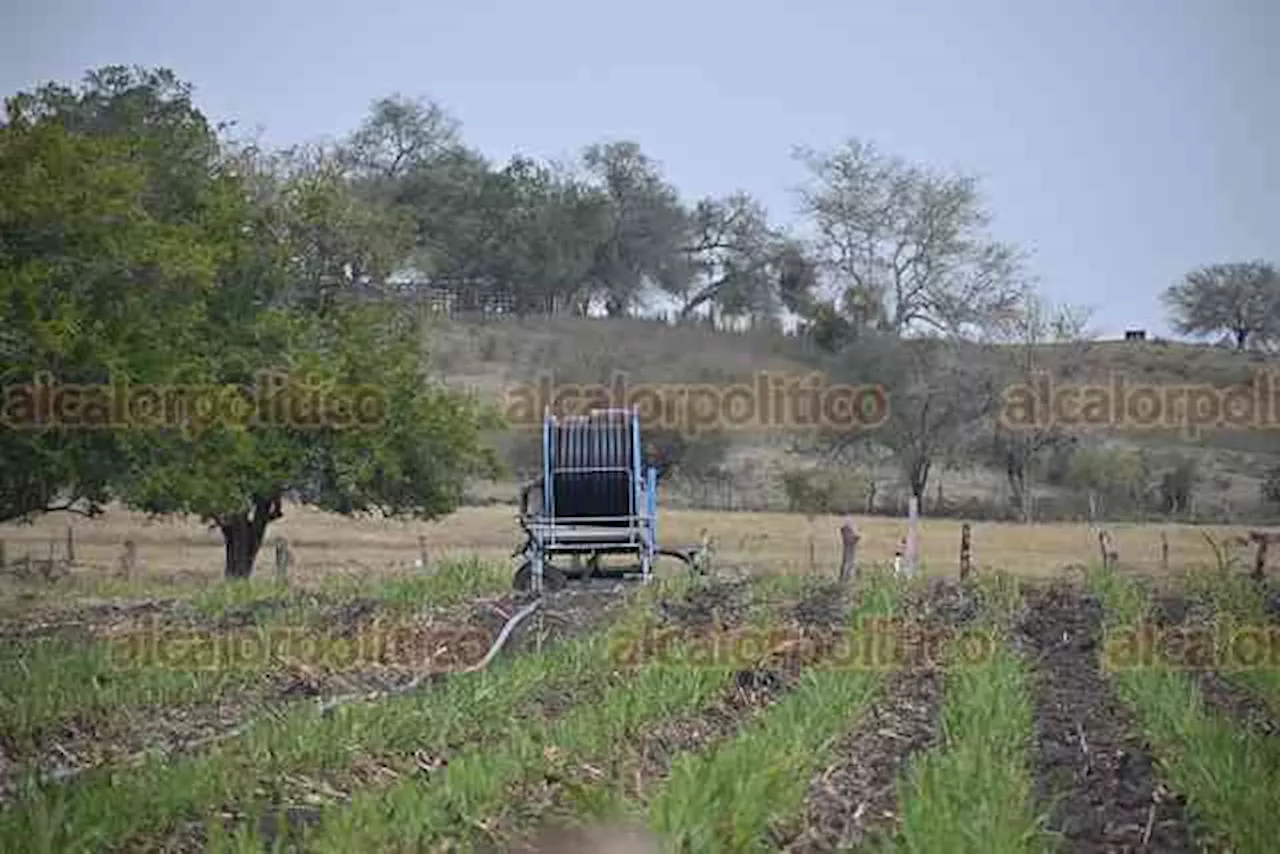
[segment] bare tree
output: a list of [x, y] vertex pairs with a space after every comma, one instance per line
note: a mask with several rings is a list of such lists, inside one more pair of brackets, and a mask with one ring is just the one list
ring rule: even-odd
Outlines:
[[[1092, 312], [1079, 306], [1056, 305], [1036, 294], [1027, 294], [1017, 313], [1006, 318], [1002, 328], [1004, 343], [996, 349], [1000, 357], [999, 370], [1010, 384], [1033, 390], [1044, 375], [1059, 376], [1077, 369], [1083, 362], [1095, 337], [1086, 328]], [[1028, 422], [1011, 423], [1002, 417], [995, 417], [991, 433], [991, 450], [997, 464], [1003, 469], [1010, 491], [1011, 502], [1025, 523], [1032, 519], [1030, 475], [1041, 457], [1075, 441], [1071, 431], [1050, 419], [1036, 417]]]
[[841, 382], [864, 386], [877, 384], [885, 390], [888, 407], [886, 420], [865, 431], [825, 430], [820, 437], [820, 447], [837, 457], [887, 454], [898, 467], [905, 487], [925, 506], [925, 497], [931, 474], [938, 465], [959, 459], [970, 445], [970, 438], [995, 411], [997, 400], [997, 374], [979, 344], [953, 337], [906, 339], [883, 333], [873, 333], [861, 336], [844, 348], [833, 365], [830, 374]]
[[1172, 313], [1176, 330], [1182, 334], [1201, 336], [1227, 332], [1232, 335], [1238, 350], [1244, 350], [1252, 343], [1265, 347], [1280, 344], [1280, 277], [1272, 263], [1256, 260], [1251, 262], [1216, 264], [1196, 269], [1186, 275], [1182, 281], [1168, 288], [1162, 297]]
[[798, 148], [795, 155], [809, 170], [811, 182], [801, 190], [802, 208], [816, 228], [825, 268], [841, 291], [840, 302], [845, 312], [864, 325], [901, 334], [922, 329], [953, 333], [971, 332], [1014, 309], [1026, 288], [1021, 254], [1011, 246], [992, 240], [985, 234], [991, 218], [984, 208], [975, 177], [951, 175], [926, 169], [880, 153], [871, 143], [853, 139], [831, 154]]

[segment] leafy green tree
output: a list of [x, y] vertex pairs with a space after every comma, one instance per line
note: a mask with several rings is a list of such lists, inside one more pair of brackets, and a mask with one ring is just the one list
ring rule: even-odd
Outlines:
[[212, 286], [230, 223], [225, 211], [234, 200], [233, 186], [214, 170], [213, 130], [189, 102], [189, 90], [168, 73], [113, 67], [89, 74], [79, 90], [53, 84], [6, 99], [6, 121], [0, 132], [0, 260], [0, 378], [5, 394], [5, 423], [0, 426], [0, 519], [24, 518], [53, 509], [98, 513], [121, 469], [117, 438], [103, 411], [63, 412], [62, 421], [82, 418], [99, 426], [92, 431], [75, 424], [32, 428], [35, 410], [55, 404], [32, 385], [42, 377], [61, 384], [101, 384], [109, 381], [164, 382], [191, 341], [189, 331], [203, 311], [204, 296]]
[[705, 305], [714, 306], [724, 317], [774, 317], [784, 307], [793, 310], [805, 307], [814, 283], [814, 269], [797, 242], [769, 224], [765, 210], [758, 202], [746, 194], [739, 193], [722, 200], [706, 199], [696, 205], [690, 217], [690, 240], [684, 248], [693, 276], [674, 280], [675, 295], [683, 299], [679, 316], [687, 318]]
[[425, 372], [417, 317], [381, 307], [339, 306], [324, 317], [275, 317], [282, 336], [279, 358], [272, 359], [252, 342], [210, 338], [208, 351], [217, 347], [220, 362], [208, 378], [227, 379], [235, 369], [260, 364], [264, 372], [278, 372], [280, 387], [254, 385], [253, 403], [239, 411], [257, 422], [230, 418], [133, 433], [129, 444], [130, 476], [122, 488], [127, 503], [147, 512], [193, 514], [217, 527], [224, 535], [227, 577], [248, 578], [269, 524], [281, 516], [286, 499], [342, 514], [378, 512], [388, 517], [434, 519], [457, 508], [467, 476], [494, 474], [497, 465], [494, 453], [481, 442], [481, 431], [498, 425], [493, 415], [469, 396], [432, 382]]
[[583, 299], [598, 247], [606, 237], [608, 202], [604, 195], [573, 176], [526, 158], [516, 157], [495, 176], [500, 197], [492, 206], [497, 209], [489, 256], [502, 266], [492, 273], [503, 282], [503, 289], [515, 296], [517, 312], [547, 310], [559, 306], [570, 306]]
[[1168, 288], [1162, 296], [1172, 314], [1176, 330], [1182, 334], [1199, 336], [1228, 333], [1233, 337], [1237, 350], [1243, 350], [1253, 343], [1264, 346], [1280, 344], [1280, 277], [1272, 263], [1257, 261], [1211, 265], [1189, 272], [1182, 281]]
[[427, 99], [413, 99], [398, 93], [374, 100], [366, 117], [342, 147], [343, 161], [356, 177], [393, 183], [418, 171], [461, 147], [458, 122], [439, 104]]
[[[473, 400], [426, 377], [418, 321], [385, 307], [358, 305], [347, 285], [410, 249], [411, 230], [388, 228], [396, 213], [357, 184], [329, 152], [291, 152], [275, 160], [221, 147], [215, 131], [190, 102], [190, 88], [165, 71], [108, 69], [90, 74], [79, 91], [52, 84], [9, 101], [9, 120], [0, 133], [0, 176], [7, 184], [0, 206], [0, 341], [5, 381], [25, 382], [35, 373], [50, 372], [63, 382], [127, 381], [153, 404], [126, 424], [103, 430], [5, 428], [0, 433], [0, 508], [8, 519], [86, 500], [93, 509], [111, 497], [148, 512], [197, 514], [224, 533], [228, 577], [248, 576], [268, 525], [291, 499], [346, 513], [374, 510], [429, 519], [455, 508], [468, 475], [493, 472], [494, 458], [479, 438], [493, 418]], [[348, 389], [367, 390], [362, 419], [348, 406], [316, 413], [317, 401], [352, 400]], [[266, 377], [282, 377], [281, 387], [262, 383]]]
[[291, 295], [309, 310], [322, 311], [353, 291], [382, 291], [390, 275], [405, 264], [413, 250], [413, 221], [409, 210], [363, 190], [350, 174], [340, 150], [314, 145], [293, 147], [273, 154], [247, 150], [240, 159], [241, 174], [252, 183], [259, 229], [266, 228], [280, 247], [288, 247], [286, 263]]
[[584, 152], [582, 160], [588, 174], [608, 200], [604, 238], [597, 244], [589, 279], [591, 295], [603, 299], [606, 311], [611, 316], [623, 316], [633, 309], [647, 288], [654, 287], [673, 293], [681, 289], [691, 273], [683, 251], [688, 230], [688, 215], [681, 204], [676, 190], [662, 176], [658, 166], [632, 141], [590, 145]]

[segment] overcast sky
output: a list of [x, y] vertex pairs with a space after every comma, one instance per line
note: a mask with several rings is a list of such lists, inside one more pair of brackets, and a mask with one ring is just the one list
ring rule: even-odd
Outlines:
[[729, 2], [650, 0], [633, 6], [576, 0], [469, 0], [455, 3], [312, 0], [224, 0], [205, 4], [135, 0], [5, 0], [0, 40], [0, 89], [8, 94], [49, 79], [75, 81], [89, 68], [114, 63], [168, 66], [195, 86], [198, 105], [214, 119], [233, 118], [277, 144], [341, 136], [358, 123], [372, 99], [392, 92], [433, 97], [461, 121], [467, 141], [496, 159], [516, 153], [567, 158], [590, 141], [636, 139], [688, 198], [745, 189], [764, 200], [777, 220], [793, 220], [799, 170], [789, 153], [797, 143], [827, 149], [854, 135], [914, 160], [980, 174], [1000, 236], [1027, 247], [1048, 296], [1096, 307], [1096, 324], [1109, 335], [1134, 325], [1162, 334], [1167, 328], [1158, 293], [1190, 267], [1209, 262], [1280, 257], [1280, 168], [1280, 3], [1275, 0], [980, 0]]

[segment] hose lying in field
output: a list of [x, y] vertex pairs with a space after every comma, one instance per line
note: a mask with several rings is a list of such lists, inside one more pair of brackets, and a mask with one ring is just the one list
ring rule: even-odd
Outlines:
[[[435, 672], [427, 672], [416, 677], [404, 685], [386, 691], [363, 694], [342, 695], [333, 698], [320, 705], [320, 714], [326, 715], [339, 706], [358, 700], [376, 700], [413, 691], [429, 680], [439, 678], [442, 674]], [[542, 599], [537, 599], [511, 616], [482, 660], [457, 672], [464, 673], [477, 672], [486, 668], [505, 644], [515, 627], [535, 611], [541, 603]]]
[[[318, 705], [321, 716], [330, 714], [336, 708], [358, 700], [374, 701], [411, 692], [427, 681], [444, 675], [435, 671], [419, 675], [404, 685], [384, 691], [336, 696]], [[485, 669], [499, 653], [516, 627], [539, 607], [542, 600], [536, 599], [510, 617], [487, 653], [480, 661], [457, 672], [462, 673], [474, 673]], [[181, 752], [187, 752], [235, 738], [248, 730], [254, 721], [248, 721], [230, 730], [185, 743], [180, 748]], [[73, 778], [100, 766], [89, 765], [78, 768], [66, 768], [56, 769], [40, 776], [41, 783], [59, 783]], [[127, 767], [143, 760], [151, 751], [144, 750], [128, 756], [120, 764]]]

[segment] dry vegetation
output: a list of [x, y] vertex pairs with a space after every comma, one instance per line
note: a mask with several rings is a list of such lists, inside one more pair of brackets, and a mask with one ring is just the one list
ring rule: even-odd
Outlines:
[[[800, 378], [828, 369], [812, 341], [763, 329], [733, 332], [629, 318], [587, 320], [563, 317], [535, 317], [522, 319], [442, 320], [429, 331], [428, 345], [437, 369], [449, 382], [475, 389], [486, 399], [501, 400], [513, 389], [548, 375], [558, 383], [606, 383], [616, 370], [624, 370], [630, 384], [727, 383], [751, 381], [760, 371]], [[1260, 489], [1267, 471], [1280, 464], [1276, 424], [1253, 430], [1217, 430], [1192, 439], [1178, 430], [1086, 430], [1079, 435], [1084, 442], [1100, 441], [1121, 453], [1149, 455], [1155, 470], [1145, 488], [1153, 488], [1161, 470], [1186, 459], [1195, 467], [1194, 507], [1178, 521], [1227, 523], [1275, 521], [1275, 509], [1260, 506]], [[1097, 342], [1038, 346], [1036, 359], [1062, 383], [1110, 383], [1117, 375], [1130, 385], [1206, 385], [1221, 389], [1248, 383], [1261, 372], [1278, 370], [1275, 358], [1176, 342]], [[744, 510], [788, 510], [784, 473], [823, 465], [822, 457], [795, 451], [794, 442], [807, 436], [771, 429], [729, 432], [727, 449], [668, 482], [663, 502], [670, 507]], [[977, 456], [937, 461], [926, 499], [951, 508], [947, 515], [995, 518], [1008, 507], [1009, 495], [1003, 471]], [[906, 496], [894, 461], [866, 458], [849, 472], [849, 503], [862, 508], [866, 484], [878, 483], [877, 512], [905, 513]], [[1087, 517], [1079, 487], [1051, 485], [1040, 478], [1032, 486], [1046, 518]], [[496, 438], [512, 468], [527, 469], [537, 463], [536, 430], [515, 430]], [[477, 502], [512, 500], [516, 482], [476, 484], [471, 493]], [[1162, 518], [1158, 509], [1124, 510], [1138, 522]], [[999, 348], [990, 348], [986, 357], [998, 359]]]
[[[424, 542], [430, 563], [477, 557], [494, 561], [508, 557], [520, 538], [515, 509], [507, 504], [465, 508], [433, 524], [393, 521], [370, 517], [350, 519], [294, 506], [271, 529], [271, 536], [287, 540], [291, 553], [290, 582], [306, 586], [336, 575], [364, 577], [413, 572]], [[137, 545], [138, 567], [133, 582], [181, 587], [215, 585], [221, 582], [223, 545], [218, 534], [194, 521], [148, 519], [145, 515], [114, 509], [94, 520], [50, 514], [30, 524], [0, 526], [10, 565], [30, 558], [37, 567], [52, 553], [58, 563], [65, 559], [67, 528], [72, 531], [77, 570], [68, 582], [73, 585], [118, 585], [123, 544], [130, 539]], [[730, 513], [672, 509], [659, 511], [659, 533], [665, 543], [698, 543], [704, 530], [709, 534], [717, 564], [758, 572], [832, 575], [839, 562], [838, 529], [845, 517], [752, 512]], [[1100, 557], [1096, 534], [1089, 525], [1065, 523], [1030, 525], [991, 522], [973, 524], [974, 564], [1030, 577], [1055, 577], [1071, 567], [1087, 565]], [[1169, 571], [1218, 565], [1214, 550], [1205, 536], [1223, 544], [1245, 533], [1244, 527], [1219, 526], [1114, 524], [1110, 526], [1125, 564], [1144, 571], [1162, 570], [1162, 536], [1169, 546]], [[951, 575], [956, 572], [961, 521], [928, 519], [921, 532], [921, 563], [927, 574]], [[853, 516], [862, 537], [858, 552], [864, 562], [888, 564], [906, 531], [905, 519]], [[275, 552], [268, 547], [258, 556], [258, 575], [271, 575]], [[1246, 559], [1245, 552], [1235, 549], [1236, 559]]]

